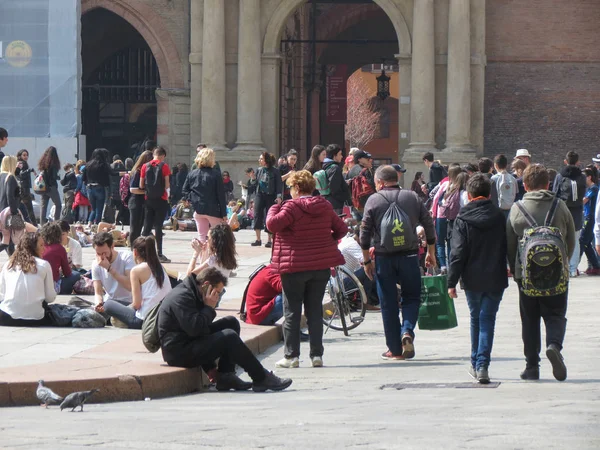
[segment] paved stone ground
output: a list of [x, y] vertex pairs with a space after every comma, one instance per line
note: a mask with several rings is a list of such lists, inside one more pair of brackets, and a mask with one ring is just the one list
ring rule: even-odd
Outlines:
[[[511, 449], [600, 449], [600, 336], [597, 320], [600, 278], [582, 276], [571, 283], [568, 327], [564, 353], [569, 372], [569, 379], [561, 384], [552, 378], [549, 362], [543, 358], [540, 382], [522, 382], [517, 375], [524, 366], [516, 288], [513, 283], [507, 292], [499, 311], [491, 374], [493, 380], [502, 383], [496, 388], [477, 388], [467, 374], [469, 347], [468, 309], [462, 292], [456, 303], [459, 320], [459, 328], [442, 332], [417, 331], [416, 360], [404, 362], [385, 362], [378, 357], [384, 348], [381, 320], [377, 313], [369, 313], [365, 322], [348, 337], [332, 330], [326, 334], [325, 368], [310, 369], [306, 343], [300, 369], [276, 370], [278, 374], [292, 377], [295, 383], [286, 392], [265, 394], [212, 392], [169, 399], [113, 404], [90, 404], [84, 413], [61, 412], [54, 407], [47, 410], [38, 407], [6, 408], [0, 410], [0, 448], [78, 448], [91, 447], [112, 449], [131, 448], [147, 449], [226, 448], [298, 448]], [[276, 347], [261, 359], [268, 369], [282, 356], [282, 348]], [[382, 389], [383, 385], [406, 383], [403, 389]], [[240, 244], [248, 245], [250, 235], [238, 234]], [[243, 266], [240, 272], [239, 286], [249, 266]], [[168, 242], [182, 239], [176, 233]]]

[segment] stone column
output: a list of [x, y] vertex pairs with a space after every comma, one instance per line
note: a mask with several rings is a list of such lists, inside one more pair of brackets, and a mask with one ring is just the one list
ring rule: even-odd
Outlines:
[[203, 29], [204, 0], [192, 0], [190, 15], [191, 13], [190, 30], [191, 35], [190, 42], [190, 54], [189, 58], [190, 64], [190, 90], [191, 94], [190, 113], [190, 156], [192, 159], [196, 156], [195, 147], [200, 142], [202, 135], [201, 129], [202, 111], [202, 51]]
[[471, 141], [471, 80], [470, 69], [471, 57], [470, 50], [471, 46], [470, 31], [470, 0], [449, 0], [448, 64], [447, 87], [447, 112], [446, 151], [467, 151], [472, 150]]
[[263, 54], [261, 59], [262, 67], [262, 134], [265, 146], [269, 152], [277, 154], [279, 147], [279, 137], [280, 127], [279, 118], [280, 84], [279, 79], [282, 56], [278, 54]]
[[222, 150], [228, 150], [226, 143], [226, 78], [225, 49], [225, 0], [204, 0], [202, 63], [202, 108], [201, 122], [202, 142], [217, 151]]
[[260, 17], [260, 0], [240, 0], [239, 26], [238, 65], [237, 127], [237, 135], [236, 150], [249, 150], [264, 151], [261, 132], [262, 124], [261, 60]]
[[418, 0], [414, 2], [413, 25], [412, 80], [411, 108], [410, 145], [409, 151], [416, 151], [421, 153], [435, 149], [435, 62], [434, 23], [434, 0]]

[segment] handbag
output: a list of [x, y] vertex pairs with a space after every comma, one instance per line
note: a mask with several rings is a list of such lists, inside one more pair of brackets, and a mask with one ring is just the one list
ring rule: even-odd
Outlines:
[[83, 276], [73, 285], [73, 291], [78, 295], [94, 295], [94, 288], [92, 279]]
[[45, 193], [47, 189], [46, 183], [44, 177], [44, 171], [41, 171], [36, 177], [34, 180], [33, 186], [34, 192], [38, 193], [39, 194]]
[[447, 275], [438, 275], [432, 276], [426, 275], [421, 278], [421, 304], [419, 310], [419, 314], [418, 325], [421, 330], [445, 330], [457, 327], [457, 318], [453, 299], [448, 295], [447, 288]]
[[5, 224], [5, 229], [13, 231], [20, 231], [25, 229], [25, 222], [20, 212], [16, 214], [7, 216]]

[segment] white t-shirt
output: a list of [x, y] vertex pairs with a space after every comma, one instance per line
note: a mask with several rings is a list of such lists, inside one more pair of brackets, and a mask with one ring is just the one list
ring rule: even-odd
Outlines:
[[360, 269], [363, 261], [363, 257], [362, 250], [360, 246], [356, 241], [353, 236], [345, 236], [338, 245], [338, 249], [342, 254], [346, 262], [344, 266], [354, 273]]
[[[100, 281], [105, 291], [104, 301], [111, 300], [117, 301], [124, 304], [130, 304], [132, 301], [132, 294], [119, 284], [116, 279], [111, 276], [106, 269], [98, 265], [97, 260], [92, 263], [92, 281]], [[124, 275], [126, 271], [131, 271], [135, 264], [132, 252], [127, 250], [116, 250], [117, 256], [111, 265], [119, 274]]]
[[213, 267], [220, 271], [226, 278], [229, 278], [231, 271], [231, 270], [224, 268], [220, 265], [217, 263], [217, 259], [215, 255], [211, 255], [208, 260], [207, 262], [209, 267]]
[[79, 242], [73, 238], [69, 237], [69, 241], [67, 246], [64, 248], [67, 252], [68, 260], [70, 265], [78, 267], [83, 267], [82, 248]]
[[20, 268], [8, 270], [8, 263], [5, 264], [0, 275], [0, 309], [14, 319], [39, 320], [44, 317], [45, 312], [41, 304], [45, 300], [49, 303], [53, 302], [56, 296], [51, 266], [48, 262], [39, 258], [35, 258], [37, 269], [37, 273], [23, 273]]

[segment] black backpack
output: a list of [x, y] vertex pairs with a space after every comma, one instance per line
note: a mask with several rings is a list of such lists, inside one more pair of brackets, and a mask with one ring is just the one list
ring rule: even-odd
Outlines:
[[164, 177], [162, 173], [162, 169], [165, 163], [162, 162], [156, 165], [152, 165], [151, 163], [147, 163], [146, 167], [145, 182], [145, 189], [146, 195], [148, 200], [157, 200], [162, 198], [165, 192], [165, 184]]
[[249, 281], [244, 291], [244, 292], [239, 312], [240, 318], [242, 321], [246, 322], [247, 317], [246, 306], [246, 298], [249, 287], [252, 281], [261, 271], [267, 267], [266, 265], [262, 264], [255, 269], [249, 277]]
[[583, 198], [579, 194], [578, 182], [568, 177], [561, 177], [558, 184], [556, 191], [557, 197], [564, 201], [569, 208], [577, 207], [581, 207], [583, 204]]

